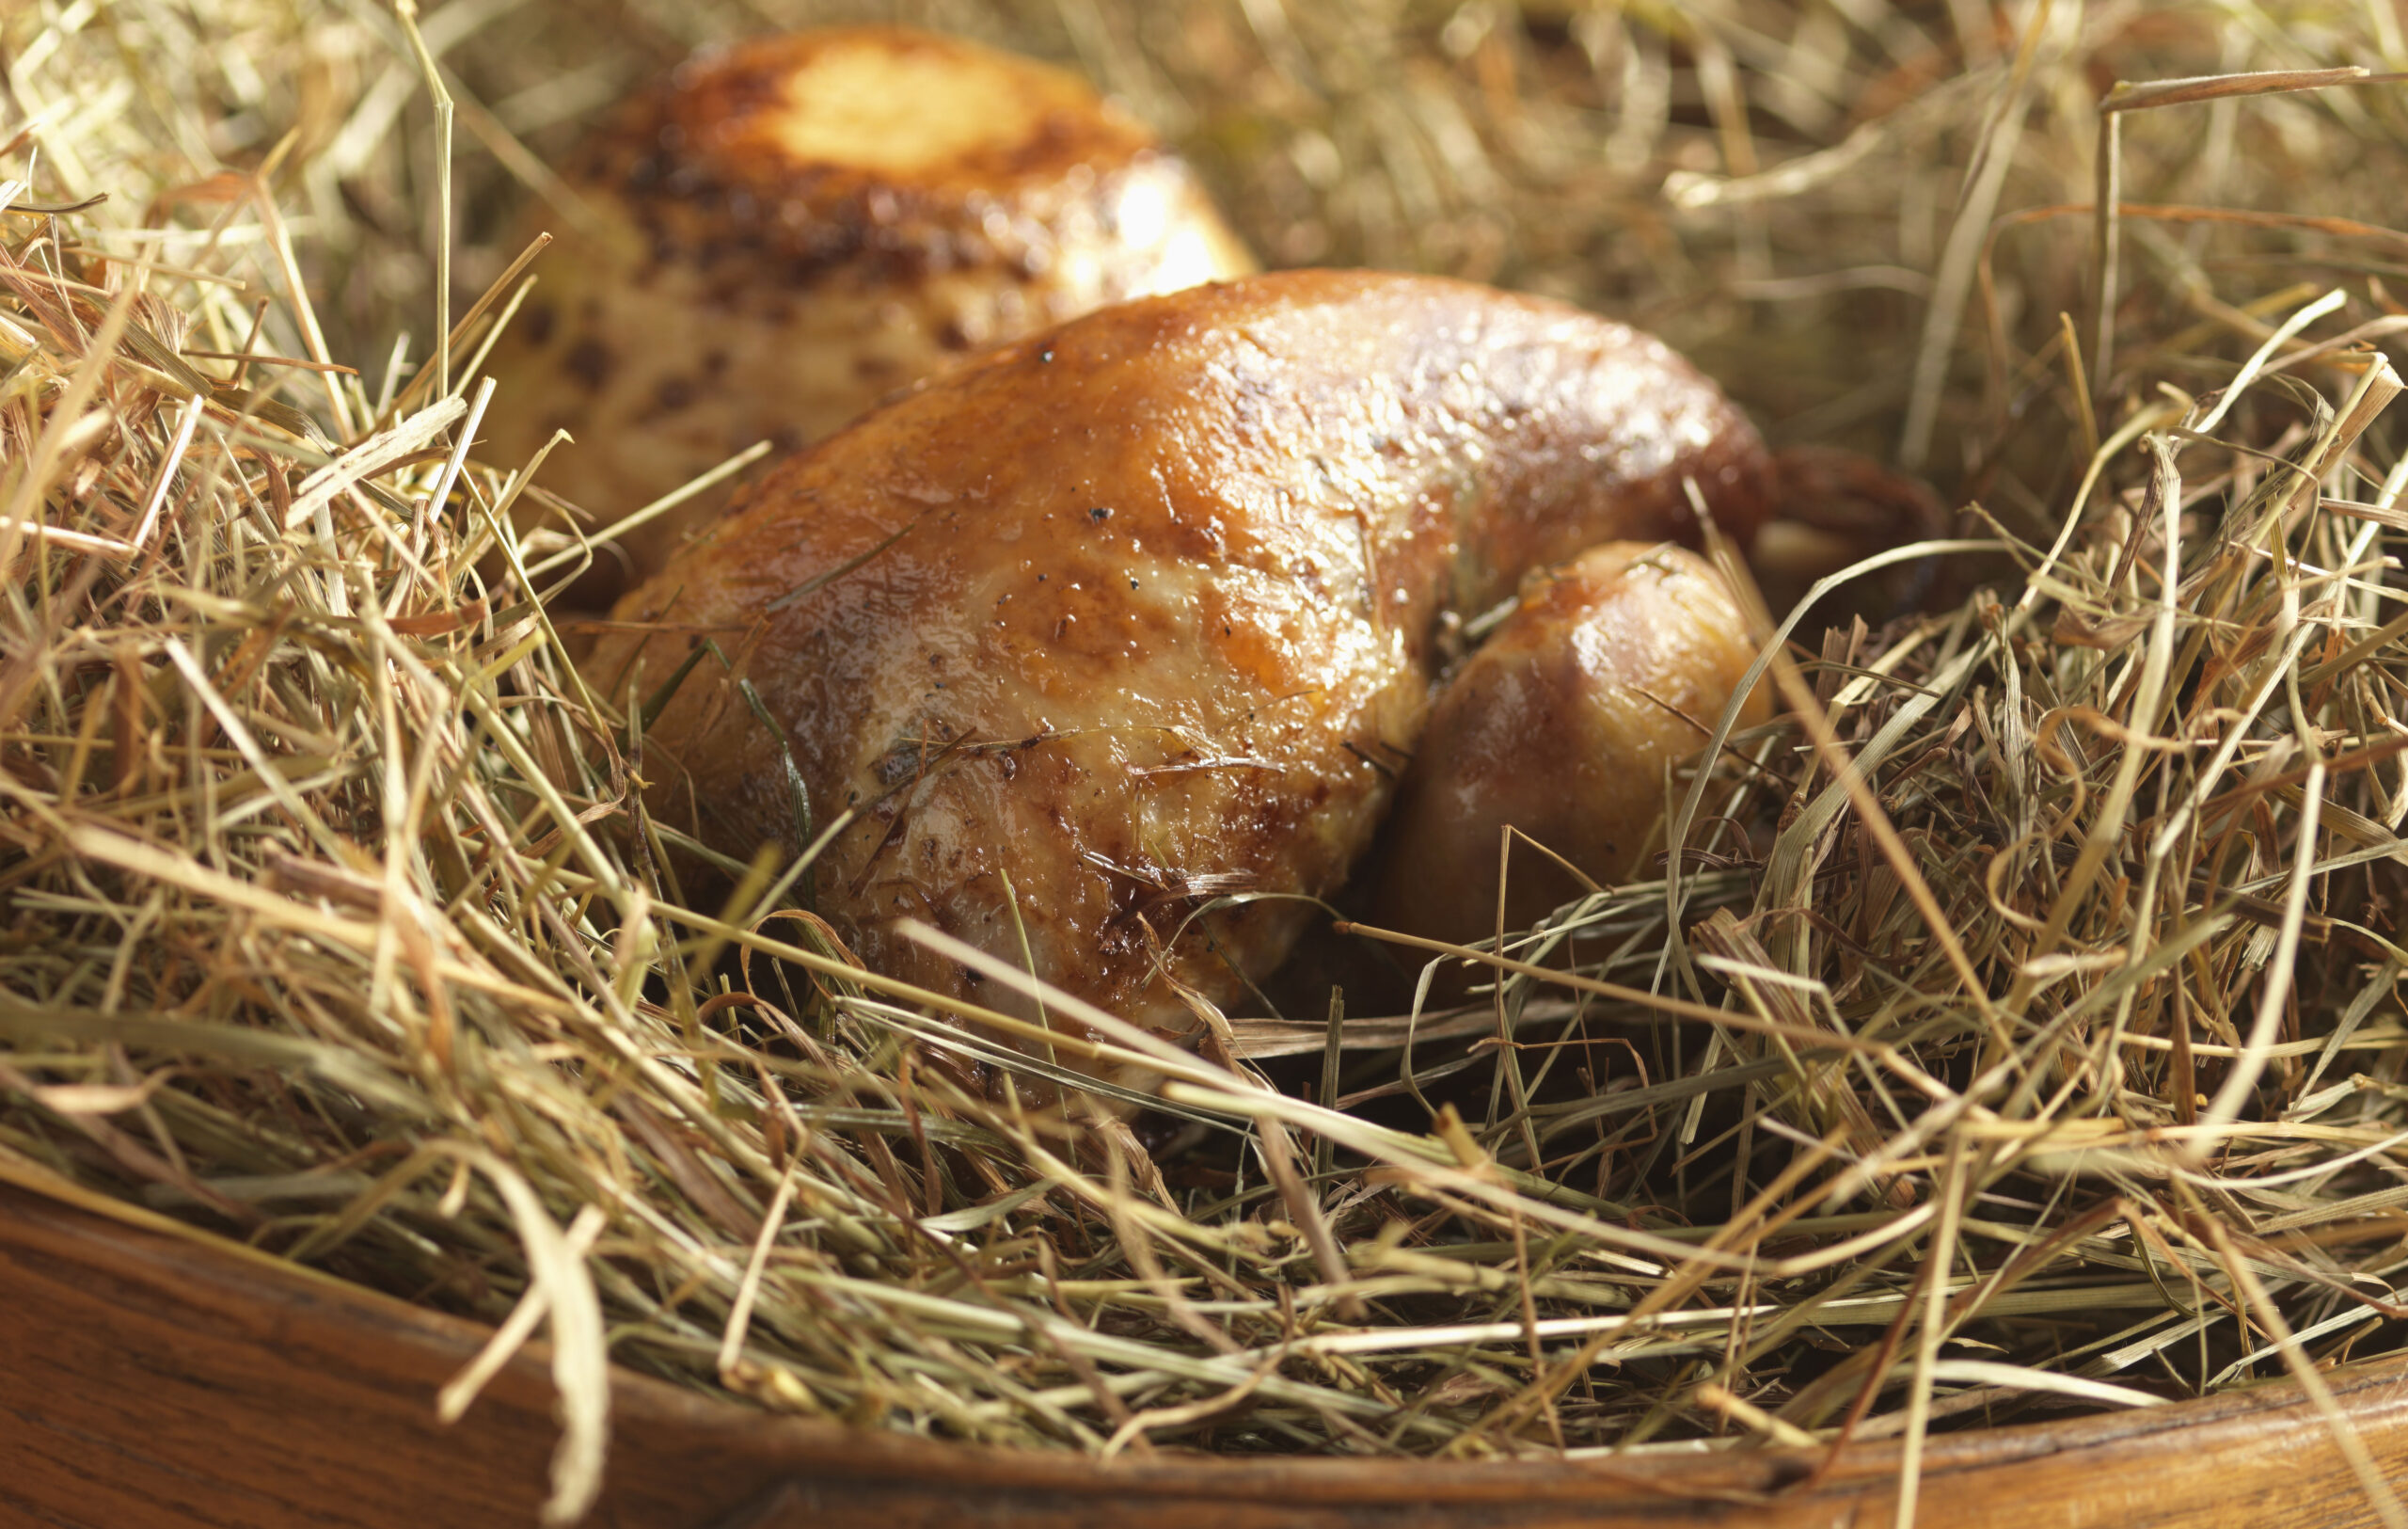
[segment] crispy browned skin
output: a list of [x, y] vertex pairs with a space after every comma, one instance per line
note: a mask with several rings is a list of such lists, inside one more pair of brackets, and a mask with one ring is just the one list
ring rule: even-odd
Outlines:
[[[1383, 835], [1381, 872], [1371, 893], [1370, 923], [1457, 943], [1497, 933], [1500, 833], [1509, 824], [1566, 859], [1597, 884], [1614, 884], [1642, 869], [1667, 804], [1668, 769], [1698, 754], [1758, 651], [1738, 605], [1715, 571], [1694, 553], [1662, 544], [1611, 543], [1529, 578], [1518, 605], [1443, 687]], [[1514, 848], [1501, 927], [1519, 931], [1580, 891], [1576, 879], [1528, 845]], [[1770, 713], [1762, 688], [1743, 706], [1738, 726], [1755, 725]]]
[[[762, 438], [789, 449], [830, 433], [887, 395], [986, 343], [1018, 338], [1103, 304], [1252, 271], [1254, 263], [1180, 165], [1142, 126], [1068, 72], [957, 39], [894, 27], [848, 27], [766, 38], [698, 58], [628, 104], [562, 170], [594, 219], [583, 229], [540, 208], [534, 220], [560, 239], [538, 263], [539, 283], [491, 363], [500, 384], [482, 454], [515, 467], [562, 427], [577, 439], [554, 454], [538, 482], [607, 521], [622, 517]], [[626, 536], [620, 546], [641, 578], [726, 502], [709, 494]], [[607, 604], [617, 565], [610, 554], [581, 593]]]
[[890, 932], [907, 915], [1019, 962], [1006, 875], [1039, 973], [1077, 994], [1143, 1023], [1178, 1024], [1182, 1009], [1149, 952], [1175, 941], [1169, 969], [1218, 1002], [1277, 964], [1307, 910], [1273, 900], [1189, 920], [1207, 899], [1229, 892], [1329, 893], [1367, 846], [1424, 726], [1436, 638], [1450, 613], [1481, 611], [1513, 592], [1523, 574], [1603, 539], [1680, 537], [1692, 530], [1680, 479], [1695, 476], [1723, 526], [1744, 540], [1764, 514], [1766, 460], [1754, 432], [1707, 382], [1654, 339], [1564, 307], [1434, 278], [1296, 271], [1128, 304], [988, 357], [870, 416], [792, 462], [614, 613], [662, 629], [606, 635], [585, 668], [614, 695], [650, 693], [706, 631], [716, 636], [781, 730], [762, 726], [716, 661], [700, 662], [651, 730], [641, 763], [654, 806], [738, 857], [766, 841], [799, 842], [783, 756], [790, 751], [818, 825], [854, 810], [816, 872], [819, 905], [871, 964], [935, 989], [997, 1003], [1001, 995]]

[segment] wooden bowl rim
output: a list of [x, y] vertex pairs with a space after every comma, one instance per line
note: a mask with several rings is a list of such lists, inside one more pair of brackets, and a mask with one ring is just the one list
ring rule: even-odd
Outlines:
[[[1741, 1515], [1729, 1522], [1791, 1522], [1751, 1512], [1783, 1503], [1827, 1514], [1849, 1500], [1868, 1508], [1893, 1496], [1902, 1444], [1893, 1440], [1827, 1448], [1743, 1448], [1584, 1459], [1417, 1460], [1282, 1457], [1122, 1456], [1111, 1460], [943, 1441], [753, 1410], [614, 1366], [612, 1470], [648, 1471], [647, 1455], [702, 1451], [751, 1474], [761, 1493], [796, 1482], [1033, 1495], [1050, 1501], [1305, 1508], [1313, 1505], [1434, 1512], [1497, 1503], [1588, 1509], [1617, 1502]], [[180, 1301], [202, 1322], [324, 1359], [378, 1342], [408, 1352], [383, 1385], [432, 1419], [435, 1386], [484, 1344], [489, 1329], [277, 1260], [212, 1233], [89, 1192], [36, 1168], [0, 1158], [0, 1302], [9, 1298], [11, 1271], [38, 1259], [98, 1283], [124, 1281], [131, 1302]], [[2232, 1471], [2237, 1492], [2257, 1470], [2276, 1485], [2320, 1444], [2335, 1456], [2326, 1425], [2294, 1380], [2280, 1380], [2153, 1408], [1934, 1435], [1923, 1450], [1924, 1496], [1994, 1491], [1999, 1471], [2030, 1471], [2052, 1460], [2106, 1473], [2207, 1461]], [[2326, 1381], [2362, 1438], [2408, 1455], [2408, 1354], [2333, 1369]], [[514, 1410], [548, 1427], [551, 1395], [545, 1346], [534, 1342], [509, 1364], [456, 1429], [476, 1429], [481, 1413]], [[1935, 1518], [1925, 1523], [2030, 1521]]]

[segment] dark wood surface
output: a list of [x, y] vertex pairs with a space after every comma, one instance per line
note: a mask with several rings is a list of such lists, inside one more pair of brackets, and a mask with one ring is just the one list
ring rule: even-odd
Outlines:
[[[555, 1432], [543, 1364], [522, 1355], [453, 1428], [435, 1422], [433, 1394], [482, 1343], [484, 1330], [303, 1273], [132, 1212], [104, 1216], [0, 1184], [0, 1524], [124, 1529], [189, 1524], [245, 1529], [477, 1529], [534, 1524]], [[892, 1529], [956, 1524], [1180, 1529], [1721, 1525], [1725, 1529], [1873, 1529], [1893, 1521], [1895, 1445], [1856, 1446], [1815, 1486], [1799, 1487], [1816, 1454], [1772, 1452], [1504, 1464], [1137, 1459], [1101, 1468], [1076, 1457], [998, 1453], [753, 1413], [625, 1373], [615, 1380], [610, 1471], [594, 1524], [692, 1529]], [[1940, 1437], [1926, 1449], [1920, 1522], [1928, 1529], [2171, 1525], [2320, 1528], [2376, 1522], [2324, 1424], [2288, 1383], [2162, 1409]], [[2389, 1479], [2408, 1481], [2408, 1364], [2388, 1361], [2332, 1374], [2331, 1385]]]

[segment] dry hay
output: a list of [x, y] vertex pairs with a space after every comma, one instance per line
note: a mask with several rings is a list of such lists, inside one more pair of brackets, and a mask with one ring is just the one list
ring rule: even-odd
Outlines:
[[[830, 955], [777, 864], [747, 868], [730, 905], [689, 910], [658, 871], [673, 836], [627, 790], [626, 725], [585, 694], [538, 599], [580, 555], [505, 530], [524, 465], [473, 459], [480, 351], [523, 288], [493, 230], [578, 116], [703, 37], [802, 18], [805, 6], [623, 6], [618, 30], [556, 25], [571, 7], [458, 0], [411, 24], [366, 5], [39, 2], [0, 18], [10, 90], [0, 118], [0, 1178], [150, 1204], [346, 1277], [503, 1325], [496, 1355], [547, 1324], [567, 1421], [554, 1506], [573, 1515], [594, 1488], [610, 1359], [780, 1409], [1032, 1448], [1500, 1454], [1862, 1440], [2079, 1406], [2140, 1406], [2397, 1348], [2408, 1243], [2400, 824], [2408, 817], [2408, 633], [2388, 548], [2408, 522], [2390, 404], [2403, 234], [2377, 227], [2408, 164], [2397, 86], [2298, 72], [2408, 65], [2386, 7], [1419, 7], [1384, 2], [899, 8], [1077, 58], [1180, 137], [1273, 257], [1453, 269], [1617, 308], [1690, 348], [1790, 441], [1851, 441], [1921, 468], [1963, 504], [1949, 609], [1790, 633], [1766, 661], [1793, 712], [1673, 787], [1664, 879], [1599, 893], [1483, 958], [1497, 986], [1461, 1014], [1238, 1021], [1235, 1063], [1179, 1054], [1123, 1026], [1102, 1049], [1167, 1078], [1145, 1116], [1042, 1110], [967, 1086], [963, 1060], [1037, 1065]], [[2113, 82], [2248, 72], [2257, 79], [2104, 96]]]

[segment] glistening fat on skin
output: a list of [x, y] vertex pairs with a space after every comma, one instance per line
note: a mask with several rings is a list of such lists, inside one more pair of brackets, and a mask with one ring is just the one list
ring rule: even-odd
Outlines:
[[[1232, 891], [1333, 892], [1370, 847], [1431, 714], [1443, 629], [1601, 542], [1695, 539], [1684, 479], [1698, 483], [1721, 528], [1744, 543], [1768, 509], [1772, 469], [1755, 432], [1703, 377], [1653, 338], [1565, 306], [1438, 279], [1306, 270], [1123, 304], [969, 363], [793, 459], [620, 606], [584, 669], [609, 694], [649, 695], [709, 633], [734, 664], [695, 663], [649, 732], [642, 764], [653, 809], [737, 857], [770, 840], [800, 850], [788, 770], [800, 771], [815, 824], [854, 812], [816, 869], [819, 909], [872, 965], [939, 992], [1009, 1003], [892, 931], [908, 915], [1019, 964], [1021, 927], [1043, 978], [1133, 1021], [1183, 1029], [1191, 1019], [1179, 986], [1226, 1005], [1281, 962], [1309, 911], [1271, 899], [1191, 918], [1209, 899]], [[1717, 711], [1736, 676], [1709, 644], [1690, 702]], [[757, 717], [737, 681], [749, 681], [773, 726]]]

